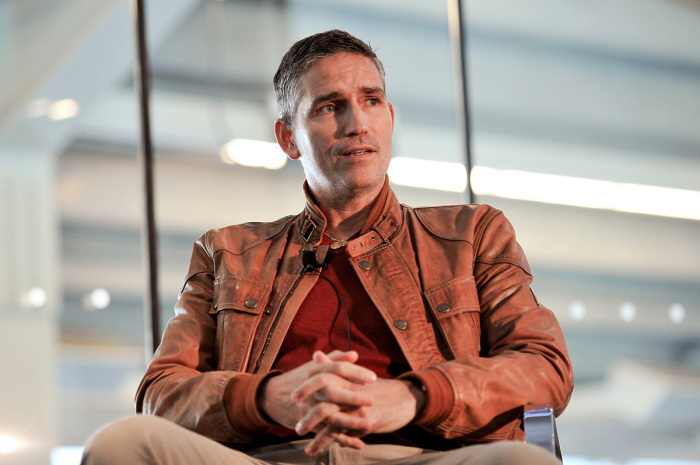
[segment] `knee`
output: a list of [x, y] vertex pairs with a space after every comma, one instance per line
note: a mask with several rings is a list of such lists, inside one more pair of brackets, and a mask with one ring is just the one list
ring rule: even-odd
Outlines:
[[161, 430], [160, 425], [167, 421], [157, 417], [138, 415], [124, 418], [108, 424], [97, 430], [86, 442], [81, 465], [88, 465], [95, 464], [106, 465], [120, 463], [150, 463], [148, 459], [148, 451], [158, 439]]

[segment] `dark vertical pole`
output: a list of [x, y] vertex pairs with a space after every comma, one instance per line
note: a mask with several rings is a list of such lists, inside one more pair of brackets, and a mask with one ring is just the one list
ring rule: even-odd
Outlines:
[[464, 139], [465, 165], [468, 180], [467, 187], [467, 203], [474, 203], [475, 199], [470, 178], [472, 168], [471, 145], [471, 135], [468, 86], [467, 41], [467, 28], [465, 20], [466, 8], [463, 0], [448, 0], [448, 21], [455, 65], [459, 71], [454, 73], [458, 82], [455, 91], [461, 106], [461, 111], [458, 111], [458, 124], [461, 125]]
[[131, 0], [131, 9], [135, 32], [137, 58], [134, 68], [134, 86], [138, 93], [140, 110], [141, 136], [139, 155], [139, 160], [144, 188], [145, 214], [142, 226], [141, 241], [145, 268], [148, 278], [148, 283], [144, 296], [144, 327], [146, 358], [150, 359], [160, 342], [160, 332], [157, 263], [157, 250], [154, 205], [153, 170], [153, 154], [150, 127], [150, 114], [149, 99], [150, 83], [148, 53], [146, 37], [146, 26], [144, 0]]

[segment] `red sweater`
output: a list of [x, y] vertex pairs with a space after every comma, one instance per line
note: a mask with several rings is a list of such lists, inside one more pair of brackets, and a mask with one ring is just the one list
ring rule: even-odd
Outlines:
[[[314, 351], [319, 350], [327, 353], [337, 349], [345, 351], [351, 348], [359, 353], [358, 365], [370, 368], [381, 378], [394, 378], [410, 369], [407, 362], [393, 336], [380, 314], [362, 286], [360, 281], [351, 266], [344, 247], [336, 250], [329, 250], [326, 260], [328, 268], [322, 271], [322, 275], [335, 284], [338, 294], [328, 281], [320, 277], [298, 311], [286, 336], [274, 368], [285, 372], [311, 360]], [[331, 240], [324, 236], [323, 244], [331, 244]], [[350, 341], [348, 341], [348, 322], [350, 327]], [[343, 301], [347, 309], [347, 317], [343, 305]]]

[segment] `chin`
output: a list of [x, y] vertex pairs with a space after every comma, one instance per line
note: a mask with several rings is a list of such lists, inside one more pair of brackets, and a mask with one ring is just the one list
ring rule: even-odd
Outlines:
[[374, 176], [370, 178], [369, 177], [361, 179], [348, 179], [346, 185], [352, 189], [360, 190], [361, 189], [369, 189], [374, 188], [378, 186], [382, 186], [384, 182], [384, 175], [380, 179]]

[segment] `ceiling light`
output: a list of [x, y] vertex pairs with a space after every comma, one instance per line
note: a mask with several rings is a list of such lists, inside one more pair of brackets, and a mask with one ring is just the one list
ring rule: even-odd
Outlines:
[[270, 169], [281, 169], [286, 163], [287, 157], [277, 143], [246, 139], [233, 139], [224, 145], [221, 150], [221, 157], [224, 162], [230, 164], [238, 164], [250, 167], [260, 167]]
[[632, 322], [636, 318], [637, 314], [636, 306], [630, 302], [624, 302], [619, 309], [619, 313], [620, 317], [623, 321], [628, 323]]
[[0, 435], [0, 454], [8, 454], [14, 452], [22, 446], [22, 442], [18, 439], [14, 437], [6, 435]]
[[586, 307], [584, 303], [580, 301], [575, 301], [570, 304], [569, 313], [571, 318], [576, 321], [580, 321], [584, 319], [586, 315]]
[[106, 289], [100, 288], [96, 288], [91, 292], [85, 295], [83, 299], [83, 306], [88, 310], [99, 310], [104, 309], [110, 305], [111, 299], [110, 293]]
[[72, 118], [78, 115], [80, 111], [80, 107], [77, 101], [70, 99], [63, 99], [51, 103], [49, 107], [48, 115], [51, 120], [58, 121]]
[[685, 308], [682, 304], [678, 303], [674, 303], [669, 307], [668, 312], [668, 316], [672, 323], [677, 324], [681, 324], [685, 320], [686, 312]]
[[700, 220], [700, 192], [696, 191], [655, 186], [616, 182], [522, 171], [497, 169], [480, 166], [475, 166], [472, 171], [471, 176], [472, 190], [479, 195], [489, 195], [506, 198], [598, 209], [602, 209], [660, 216]]
[[465, 192], [467, 185], [467, 174], [464, 165], [460, 163], [443, 162], [403, 157], [396, 157], [391, 159], [388, 173], [392, 182], [399, 185], [455, 192]]
[[34, 287], [22, 294], [21, 299], [22, 304], [25, 308], [32, 309], [37, 309], [45, 306], [48, 300], [48, 296], [47, 291], [40, 287]]

